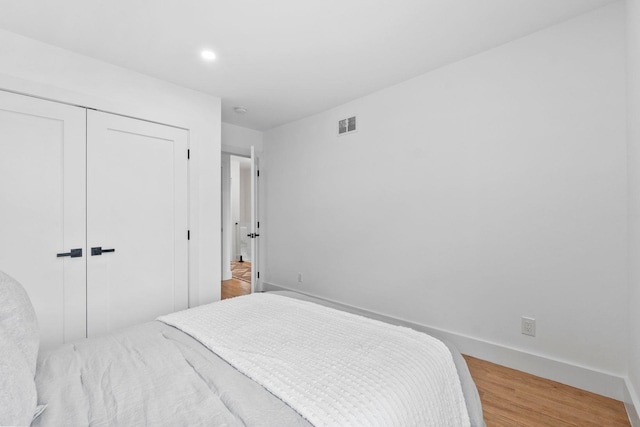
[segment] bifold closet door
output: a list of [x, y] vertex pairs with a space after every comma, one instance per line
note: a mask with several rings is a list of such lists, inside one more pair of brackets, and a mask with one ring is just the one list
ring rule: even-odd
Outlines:
[[86, 109], [6, 92], [0, 90], [0, 269], [16, 279], [24, 286], [35, 308], [39, 323], [42, 348], [85, 337], [86, 333], [86, 319], [85, 172]]
[[159, 315], [188, 308], [188, 187], [187, 156], [188, 134], [185, 130], [115, 115], [89, 110], [87, 114], [87, 273], [87, 325], [89, 337], [153, 319]]

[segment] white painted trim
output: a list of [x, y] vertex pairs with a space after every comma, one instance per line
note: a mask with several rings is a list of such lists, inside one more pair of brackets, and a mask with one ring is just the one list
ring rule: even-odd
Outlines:
[[[251, 145], [250, 150], [250, 219], [251, 223], [249, 228], [252, 235], [256, 235], [260, 233], [257, 226], [259, 220], [258, 209], [258, 201], [257, 197], [259, 165], [255, 146]], [[251, 293], [256, 291], [258, 278], [257, 273], [257, 268], [259, 265], [259, 256], [258, 252], [259, 248], [257, 237], [252, 237], [250, 242], [251, 254], [250, 258], [252, 263], [251, 274]]]
[[221, 154], [221, 277], [222, 280], [230, 280], [232, 277], [231, 264], [232, 228], [230, 200], [231, 187], [230, 178], [230, 154], [223, 152]]
[[625, 403], [625, 408], [627, 412], [631, 426], [634, 427], [640, 427], [640, 418], [633, 404]]
[[484, 360], [595, 393], [618, 400], [623, 401], [627, 390], [625, 379], [616, 375], [573, 364], [569, 362], [557, 360], [468, 336], [416, 323], [403, 319], [364, 309], [302, 291], [298, 288], [287, 287], [264, 282], [263, 287], [264, 291], [275, 290], [289, 290], [324, 300], [342, 306], [345, 310], [390, 323], [410, 327], [446, 340], [452, 343], [463, 353]]
[[625, 395], [623, 400], [629, 417], [630, 422], [633, 427], [640, 427], [640, 417], [636, 408], [640, 408], [640, 400], [638, 395], [635, 391], [631, 383], [628, 378], [625, 378]]
[[251, 155], [250, 148], [244, 147], [239, 147], [223, 144], [221, 146], [221, 152], [237, 156], [244, 157], [250, 157]]

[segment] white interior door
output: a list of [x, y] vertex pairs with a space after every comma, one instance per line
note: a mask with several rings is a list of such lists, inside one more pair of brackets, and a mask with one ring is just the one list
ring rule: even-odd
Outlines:
[[259, 240], [260, 234], [258, 208], [258, 195], [259, 173], [258, 157], [256, 156], [254, 146], [251, 146], [251, 201], [251, 221], [250, 232], [252, 237], [251, 242], [252, 265], [251, 272], [251, 291], [252, 293], [259, 288], [259, 279], [258, 275], [259, 263]]
[[[85, 176], [85, 109], [1, 91], [0, 93], [0, 269], [21, 282], [27, 291], [37, 314], [40, 330], [42, 347], [48, 347], [86, 336], [86, 317]], [[80, 249], [83, 256], [73, 257], [56, 255], [70, 253], [70, 249]]]
[[89, 337], [153, 319], [159, 315], [188, 308], [188, 244], [187, 240], [188, 220], [187, 156], [188, 132], [181, 129], [90, 110], [87, 119], [87, 184], [89, 189], [87, 201], [87, 325]]

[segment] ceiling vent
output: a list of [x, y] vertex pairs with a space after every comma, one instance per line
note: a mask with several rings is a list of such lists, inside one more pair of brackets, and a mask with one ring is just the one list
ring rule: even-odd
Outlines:
[[355, 132], [357, 128], [356, 123], [356, 116], [355, 116], [347, 118], [338, 121], [338, 135], [343, 135], [348, 133]]

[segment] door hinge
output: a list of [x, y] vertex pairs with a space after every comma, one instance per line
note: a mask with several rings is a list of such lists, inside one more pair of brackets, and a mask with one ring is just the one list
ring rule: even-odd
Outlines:
[[260, 228], [260, 223], [258, 220], [257, 224], [257, 228]]
[[257, 175], [259, 178], [260, 174], [260, 172], [258, 169], [257, 171]]
[[190, 160], [190, 149], [188, 149], [187, 152], [187, 159]]
[[260, 277], [260, 273], [258, 270], [257, 275], [258, 280]]
[[188, 230], [187, 233], [187, 239], [190, 240], [190, 230]]

